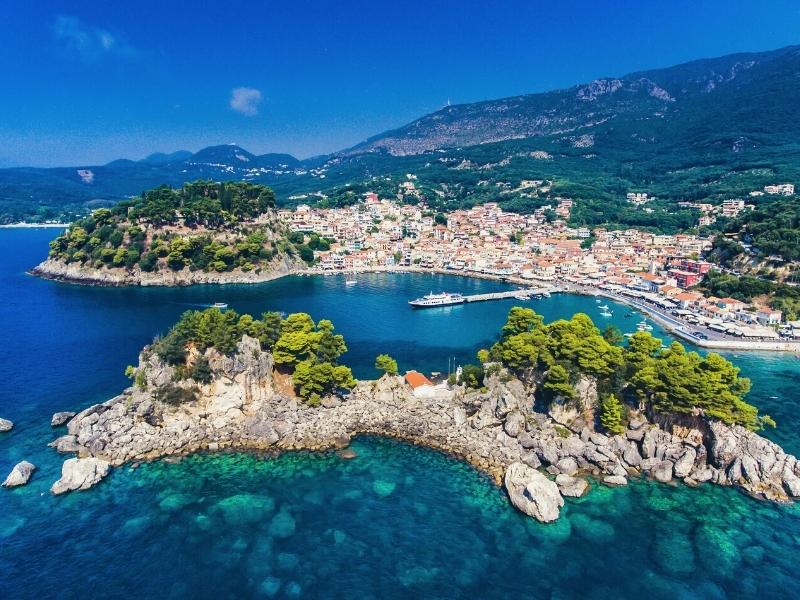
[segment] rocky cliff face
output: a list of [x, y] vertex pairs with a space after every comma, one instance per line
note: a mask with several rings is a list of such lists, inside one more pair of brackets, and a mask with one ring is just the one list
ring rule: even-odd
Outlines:
[[247, 272], [238, 269], [228, 272], [218, 272], [192, 271], [187, 268], [178, 271], [163, 269], [153, 272], [142, 271], [138, 265], [131, 269], [123, 268], [93, 268], [76, 262], [70, 263], [55, 259], [47, 259], [31, 270], [32, 274], [48, 279], [72, 283], [106, 286], [166, 286], [175, 287], [202, 284], [260, 283], [278, 278], [305, 269], [306, 265], [298, 258], [283, 256], [275, 259], [260, 269]]
[[[212, 350], [205, 351], [215, 377], [205, 386], [189, 380], [173, 383], [175, 371], [147, 349], [141, 354], [139, 368], [146, 378], [146, 388], [132, 387], [109, 401], [87, 408], [68, 422], [68, 433], [52, 443], [60, 451], [78, 453], [78, 460], [96, 460], [84, 470], [72, 463], [67, 482], [74, 480], [85, 487], [84, 471], [96, 476], [105, 464], [115, 465], [198, 451], [228, 449], [257, 450], [326, 449], [343, 447], [356, 434], [375, 434], [393, 437], [436, 448], [465, 459], [501, 483], [502, 479], [516, 507], [541, 520], [554, 520], [563, 501], [561, 495], [580, 496], [587, 487], [580, 478], [589, 475], [620, 486], [629, 477], [643, 473], [665, 483], [678, 478], [691, 485], [707, 482], [740, 486], [754, 494], [779, 501], [800, 495], [800, 469], [795, 458], [784, 453], [778, 446], [749, 431], [715, 422], [703, 430], [673, 424], [668, 432], [637, 414], [624, 435], [605, 436], [585, 424], [577, 431], [570, 431], [547, 415], [533, 411], [533, 390], [514, 378], [491, 377], [484, 392], [457, 388], [431, 399], [416, 398], [398, 376], [360, 382], [346, 398], [328, 397], [320, 408], [313, 408], [277, 391], [271, 354], [262, 351], [257, 340], [244, 336], [233, 356], [225, 357]], [[173, 406], [157, 400], [157, 390], [170, 383], [195, 393], [195, 400]], [[553, 482], [537, 469], [559, 477]], [[591, 385], [585, 385], [587, 395], [591, 395]]]

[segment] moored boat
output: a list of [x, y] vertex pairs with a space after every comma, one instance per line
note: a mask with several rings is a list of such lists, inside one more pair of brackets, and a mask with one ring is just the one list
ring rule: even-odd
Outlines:
[[409, 305], [413, 308], [425, 308], [447, 306], [461, 304], [465, 302], [463, 294], [443, 292], [438, 294], [431, 293], [411, 301], [409, 301]]

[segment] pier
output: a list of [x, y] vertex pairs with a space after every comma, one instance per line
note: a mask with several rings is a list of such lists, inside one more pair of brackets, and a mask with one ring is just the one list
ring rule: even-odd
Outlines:
[[559, 290], [551, 287], [544, 287], [540, 288], [532, 288], [515, 290], [503, 292], [469, 295], [463, 296], [466, 303], [497, 300], [513, 298], [523, 300], [530, 300], [532, 297], [541, 296], [545, 297]]

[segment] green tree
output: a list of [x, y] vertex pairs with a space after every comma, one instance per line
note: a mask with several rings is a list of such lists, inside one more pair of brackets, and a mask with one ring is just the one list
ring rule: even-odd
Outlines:
[[600, 422], [605, 431], [612, 434], [619, 434], [624, 432], [625, 428], [622, 422], [622, 413], [623, 407], [619, 400], [614, 394], [610, 394], [603, 399], [600, 404]]
[[375, 368], [389, 375], [397, 375], [398, 371], [398, 365], [397, 361], [387, 354], [379, 354], [375, 360]]

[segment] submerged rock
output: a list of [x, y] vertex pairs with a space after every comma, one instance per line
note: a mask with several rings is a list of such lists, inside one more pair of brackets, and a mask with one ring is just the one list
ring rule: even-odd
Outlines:
[[99, 482], [109, 473], [110, 467], [110, 463], [104, 460], [92, 457], [87, 458], [72, 458], [64, 462], [62, 469], [62, 475], [60, 479], [54, 483], [51, 488], [51, 492], [56, 495], [76, 490], [85, 490], [90, 488]]
[[526, 514], [533, 517], [542, 522], [550, 522], [556, 520], [559, 516], [560, 508], [565, 504], [556, 484], [538, 471], [522, 463], [512, 463], [505, 473], [505, 486], [513, 505]]
[[15, 466], [2, 484], [2, 486], [8, 488], [20, 486], [27, 484], [36, 466], [31, 463], [26, 461], [22, 461]]
[[64, 411], [62, 412], [57, 412], [52, 416], [51, 421], [51, 427], [57, 427], [61, 426], [65, 424], [72, 418], [76, 415], [76, 412]]
[[5, 432], [9, 431], [14, 427], [14, 423], [11, 421], [6, 419], [0, 418], [0, 432]]
[[581, 497], [587, 492], [589, 485], [585, 479], [574, 477], [563, 473], [558, 475], [557, 474], [555, 481], [561, 494], [567, 497]]
[[611, 475], [603, 478], [603, 483], [608, 485], [615, 486], [626, 486], [628, 483], [627, 479], [623, 476], [617, 475]]

